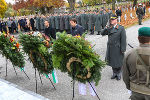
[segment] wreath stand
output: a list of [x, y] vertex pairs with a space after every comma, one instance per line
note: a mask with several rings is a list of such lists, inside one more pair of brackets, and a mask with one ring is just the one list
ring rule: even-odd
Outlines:
[[[38, 84], [37, 79], [37, 69], [35, 67], [35, 77], [36, 85], [35, 83], [36, 90], [36, 94], [37, 92], [38, 85], [37, 82]], [[52, 85], [55, 90], [56, 90], [56, 89], [51, 79], [50, 78], [49, 76], [48, 78]], [[38, 71], [40, 79], [42, 86], [43, 84], [40, 73], [39, 72], [40, 71]]]
[[75, 89], [75, 79], [76, 77], [84, 79], [87, 79], [88, 82], [92, 88], [98, 99], [99, 100], [100, 100], [100, 99], [97, 93], [92, 85], [89, 81], [88, 78], [92, 77], [91, 76], [90, 69], [86, 69], [88, 70], [88, 73], [86, 77], [78, 76], [80, 75], [75, 75], [76, 69], [76, 64], [72, 62], [77, 62], [82, 63], [80, 59], [78, 58], [73, 57], [69, 59], [69, 61], [66, 66], [69, 72], [71, 72], [71, 68], [70, 67], [71, 63], [73, 63], [73, 71], [72, 75], [73, 79], [73, 95], [72, 100], [74, 100], [75, 96], [74, 87]]
[[[7, 69], [8, 61], [6, 58], [6, 76], [4, 77], [7, 77], [7, 71], [8, 67]], [[22, 70], [23, 72], [30, 81], [30, 79], [29, 77], [24, 70]], [[13, 64], [13, 66], [14, 70], [17, 77], [17, 73], [15, 68]]]
[[[40, 73], [37, 69], [38, 68], [34, 67], [35, 71], [35, 78], [36, 84], [35, 82], [36, 92], [37, 93], [38, 86], [37, 77], [37, 71], [38, 71], [41, 83], [43, 85], [42, 79]], [[36, 66], [35, 62], [34, 64], [34, 59], [32, 58], [32, 54], [36, 53], [34, 52], [36, 51], [30, 51], [30, 58], [33, 64], [33, 66]], [[56, 90], [56, 89], [51, 79], [50, 78], [49, 76], [48, 78], [52, 85], [55, 90]], [[40, 57], [44, 60], [46, 60], [42, 57], [43, 56], [39, 54]], [[38, 59], [36, 57], [35, 55], [35, 59]], [[46, 66], [46, 62], [44, 62], [45, 64]]]

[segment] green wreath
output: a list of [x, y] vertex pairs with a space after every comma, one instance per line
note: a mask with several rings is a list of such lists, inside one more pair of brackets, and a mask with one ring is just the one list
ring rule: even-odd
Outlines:
[[[51, 55], [49, 50], [50, 50], [52, 45], [52, 41], [50, 41], [50, 39], [44, 35], [42, 35], [42, 34], [38, 32], [38, 34], [37, 34], [33, 32], [26, 34], [20, 34], [19, 38], [19, 42], [20, 42], [23, 48], [23, 51], [29, 56], [29, 60], [33, 63], [34, 68], [37, 68], [38, 71], [43, 74], [47, 74], [52, 73], [53, 69], [54, 69], [52, 63]], [[34, 35], [35, 34], [37, 35]]]
[[75, 78], [76, 80], [82, 82], [82, 83], [86, 83], [87, 81], [91, 82], [94, 81], [97, 86], [99, 81], [101, 78], [101, 71], [104, 66], [105, 66], [105, 62], [103, 62], [100, 58], [100, 56], [95, 53], [92, 48], [89, 42], [84, 39], [84, 37], [76, 36], [74, 37], [70, 35], [68, 35], [64, 32], [65, 33], [57, 33], [58, 40], [54, 41], [54, 44], [52, 48], [52, 56], [53, 64], [55, 67], [55, 68], [59, 69], [63, 72], [68, 72], [69, 76], [73, 78], [73, 69], [75, 69], [75, 74], [74, 72]]
[[4, 56], [11, 61], [13, 66], [18, 66], [19, 68], [23, 68], [25, 65], [25, 60], [23, 54], [24, 53], [20, 51], [20, 49], [19, 45], [20, 45], [16, 40], [14, 37], [15, 36], [11, 36], [7, 34], [3, 33], [4, 34], [0, 33], [0, 53]]

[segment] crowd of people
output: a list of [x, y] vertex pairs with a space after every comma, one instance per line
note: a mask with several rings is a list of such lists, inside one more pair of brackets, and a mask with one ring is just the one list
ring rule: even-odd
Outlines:
[[[84, 31], [90, 31], [90, 34], [94, 34], [95, 30], [99, 36], [101, 32], [101, 31], [109, 22], [110, 17], [112, 14], [112, 10], [108, 8], [109, 9], [105, 9], [103, 6], [102, 8], [93, 10], [85, 10], [77, 11], [70, 13], [67, 12], [63, 13], [57, 13], [45, 15], [41, 15], [37, 14], [37, 15], [24, 16], [18, 17], [14, 17], [6, 18], [2, 20], [0, 20], [0, 31], [3, 32], [3, 31], [7, 33], [7, 32], [11, 33], [9, 34], [18, 33], [18, 31], [24, 32], [33, 31], [39, 31], [44, 32], [45, 28], [44, 22], [46, 21], [44, 20], [48, 20], [51, 27], [52, 28], [57, 32], [61, 32], [65, 30], [68, 33], [70, 33], [71, 28], [70, 21], [72, 18], [76, 18], [77, 22], [77, 24], [81, 25], [84, 29]], [[121, 22], [121, 18], [122, 14], [123, 11], [128, 10], [127, 7], [121, 6], [122, 7], [117, 7], [117, 8], [115, 12], [118, 18], [118, 22]], [[143, 15], [145, 15], [145, 5], [143, 5]], [[141, 21], [141, 17], [138, 17], [140, 20]], [[138, 12], [137, 15], [139, 14]]]
[[45, 27], [44, 23], [47, 19], [49, 21], [50, 25], [56, 32], [60, 31], [61, 32], [65, 30], [68, 33], [70, 33], [71, 26], [70, 25], [70, 21], [72, 18], [76, 18], [78, 24], [82, 26], [84, 29], [84, 31], [90, 31], [92, 35], [93, 33], [94, 35], [94, 31], [97, 31], [99, 35], [101, 31], [101, 29], [105, 27], [112, 13], [111, 9], [110, 9], [106, 11], [105, 9], [102, 9], [98, 11], [82, 11], [70, 13], [56, 13], [48, 15], [34, 15], [18, 17], [13, 17], [5, 19], [0, 21], [0, 31], [5, 31], [7, 34], [8, 30], [10, 34], [12, 34], [18, 32], [18, 31], [27, 32], [32, 30], [33, 31], [39, 31], [44, 32]]

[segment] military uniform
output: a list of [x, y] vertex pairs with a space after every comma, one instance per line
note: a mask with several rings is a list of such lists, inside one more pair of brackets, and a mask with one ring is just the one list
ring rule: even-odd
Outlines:
[[95, 22], [95, 15], [93, 14], [89, 14], [88, 17], [88, 29], [91, 33], [89, 34], [94, 34], [94, 30]]
[[60, 31], [63, 32], [65, 28], [65, 23], [64, 16], [60, 16]]
[[[115, 79], [116, 78], [118, 80], [122, 79], [121, 78], [121, 70], [123, 63], [124, 53], [126, 50], [126, 34], [125, 30], [123, 26], [117, 24], [116, 26], [111, 26], [107, 28], [107, 26], [103, 31], [102, 29], [101, 35], [108, 35], [107, 50], [106, 54], [106, 58], [105, 58], [108, 65], [112, 67], [113, 73], [113, 77], [112, 75], [111, 79]], [[117, 18], [116, 14], [115, 16], [114, 14], [115, 18], [116, 20]], [[112, 18], [114, 18], [113, 16]]]
[[137, 8], [136, 13], [138, 17], [139, 26], [140, 25], [142, 25], [142, 20], [144, 12], [143, 8], [141, 6]]
[[108, 20], [109, 20], [109, 16], [108, 13], [105, 13], [101, 16], [103, 16], [102, 19], [102, 28], [104, 29], [107, 24]]
[[50, 25], [54, 30], [55, 28], [55, 17], [54, 16], [50, 16], [49, 21]]
[[44, 22], [44, 18], [41, 17], [40, 20], [40, 31], [42, 31], [43, 32], [45, 28]]
[[98, 14], [99, 15], [95, 15], [95, 31], [99, 32], [98, 33], [98, 36], [101, 32], [102, 28], [102, 15]]
[[88, 25], [87, 21], [88, 23], [88, 16], [85, 14], [81, 14], [81, 25], [84, 29], [84, 31], [88, 29], [87, 27]]
[[[143, 44], [141, 43], [139, 47], [134, 49], [133, 49], [127, 53], [124, 59], [123, 68], [123, 81], [125, 82], [126, 86], [127, 89], [132, 91], [131, 100], [150, 100], [150, 96], [149, 79], [148, 77], [150, 76], [149, 73], [149, 69], [146, 68], [150, 68], [150, 44]], [[139, 33], [144, 34], [146, 29], [147, 28], [141, 28], [139, 29]], [[150, 27], [148, 32], [147, 30], [147, 35], [149, 35], [149, 43], [150, 41], [150, 32], [149, 34], [150, 29]], [[141, 29], [144, 31], [140, 31]]]
[[65, 15], [64, 17], [65, 25], [65, 29], [68, 34], [70, 31], [70, 22], [69, 15]]
[[57, 33], [60, 29], [60, 16], [55, 16], [55, 25], [56, 31]]

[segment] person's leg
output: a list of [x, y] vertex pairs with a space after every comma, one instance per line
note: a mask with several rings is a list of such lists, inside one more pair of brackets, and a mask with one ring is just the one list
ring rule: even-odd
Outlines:
[[101, 35], [101, 32], [99, 30], [97, 35]]
[[120, 67], [116, 69], [117, 73], [116, 71], [117, 77], [116, 79], [118, 80], [121, 80], [121, 67]]
[[117, 76], [116, 72], [117, 74], [117, 69], [113, 67], [112, 68], [113, 74], [111, 78], [111, 79], [115, 79]]

